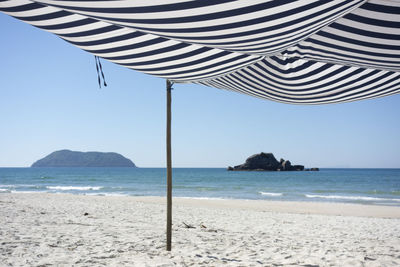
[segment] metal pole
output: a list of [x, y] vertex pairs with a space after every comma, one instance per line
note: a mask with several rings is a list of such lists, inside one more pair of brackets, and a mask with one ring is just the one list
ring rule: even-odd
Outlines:
[[171, 97], [172, 83], [168, 80], [166, 81], [167, 97], [167, 123], [166, 134], [167, 170], [167, 232], [167, 243], [166, 247], [167, 251], [171, 251], [172, 224], [172, 171], [171, 148]]

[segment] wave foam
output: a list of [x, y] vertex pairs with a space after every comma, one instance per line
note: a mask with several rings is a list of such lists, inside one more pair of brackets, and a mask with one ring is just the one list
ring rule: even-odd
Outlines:
[[284, 195], [281, 193], [276, 193], [268, 192], [264, 192], [260, 191], [259, 194], [269, 196], [273, 196], [275, 197]]
[[72, 190], [86, 191], [93, 190], [99, 190], [103, 188], [104, 187], [98, 186], [84, 186], [80, 187], [76, 186], [46, 186], [47, 189], [54, 190], [59, 190], [63, 191]]
[[306, 197], [311, 198], [317, 198], [334, 199], [353, 200], [375, 201], [396, 201], [400, 202], [400, 199], [396, 199], [380, 198], [371, 197], [357, 196], [347, 196], [329, 195], [313, 195], [305, 194]]
[[36, 188], [40, 187], [38, 185], [24, 184], [10, 184], [6, 185], [0, 184], [0, 187], [11, 188], [18, 188], [22, 187], [31, 188]]

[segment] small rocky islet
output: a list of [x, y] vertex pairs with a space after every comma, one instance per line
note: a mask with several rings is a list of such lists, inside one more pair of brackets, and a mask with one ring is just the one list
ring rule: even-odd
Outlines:
[[319, 168], [306, 168], [302, 165], [292, 165], [289, 160], [280, 159], [278, 162], [272, 153], [267, 153], [261, 152], [261, 153], [253, 155], [246, 159], [245, 164], [238, 165], [233, 167], [229, 166], [227, 170], [230, 171], [319, 171]]

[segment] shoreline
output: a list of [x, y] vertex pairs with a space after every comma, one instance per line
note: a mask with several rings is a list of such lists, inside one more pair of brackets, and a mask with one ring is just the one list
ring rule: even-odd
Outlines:
[[166, 203], [165, 197], [145, 197], [93, 196], [63, 193], [57, 194], [45, 193], [19, 194], [4, 193], [0, 195], [0, 232], [2, 239], [0, 250], [0, 262], [6, 266], [98, 266], [102, 265], [113, 266], [240, 266], [400, 266], [400, 208], [334, 203], [287, 202], [256, 200], [215, 200], [177, 198], [173, 199], [172, 252], [165, 251]]
[[[255, 200], [237, 199], [205, 199], [197, 198], [173, 197], [173, 205], [178, 205], [194, 207], [219, 208], [230, 209], [242, 209], [266, 212], [291, 213], [296, 214], [311, 214], [320, 215], [343, 216], [367, 217], [380, 218], [391, 218], [396, 219], [400, 218], [400, 207], [394, 206], [373, 205], [348, 203], [328, 202], [296, 201]], [[142, 197], [134, 196], [135, 200], [141, 202], [162, 204], [166, 203], [166, 198], [162, 197]]]
[[[173, 206], [182, 206], [202, 208], [231, 209], [241, 209], [265, 212], [290, 213], [297, 214], [307, 214], [335, 216], [343, 216], [366, 217], [379, 218], [400, 219], [400, 206], [382, 205], [377, 205], [358, 203], [328, 202], [326, 201], [294, 201], [290, 200], [284, 201], [264, 199], [266, 200], [242, 199], [208, 198], [198, 197], [173, 197]], [[111, 198], [109, 199], [127, 198], [133, 201], [138, 202], [154, 204], [166, 205], [166, 196], [135, 196], [120, 194], [101, 195], [95, 194], [54, 193], [44, 192], [14, 192], [12, 193], [1, 193], [0, 196], [14, 195], [16, 194], [41, 196], [51, 195], [60, 196], [98, 198]]]
[[[205, 200], [219, 200], [250, 201], [260, 201], [281, 202], [300, 203], [345, 204], [367, 206], [390, 207], [400, 207], [400, 199], [396, 198], [391, 199], [366, 196], [347, 196], [325, 195], [327, 196], [319, 195], [313, 195], [305, 194], [306, 198], [303, 200], [297, 200], [291, 199], [281, 200], [283, 199], [276, 200], [273, 198], [234, 198], [190, 196], [172, 196], [175, 198]], [[117, 193], [119, 192], [111, 193], [102, 192], [94, 193], [103, 186], [85, 186], [81, 187], [73, 186], [64, 186], [68, 189], [60, 189], [63, 191], [19, 191], [2, 188], [0, 188], [0, 193], [3, 194], [69, 194], [74, 195], [97, 196], [111, 196], [147, 198], [147, 197], [164, 198], [167, 196], [153, 195], [132, 195], [125, 193]], [[284, 193], [266, 192], [259, 192], [261, 195], [280, 196]], [[71, 190], [91, 190], [85, 188], [94, 188], [92, 192], [67, 192]], [[342, 199], [342, 201], [338, 200], [334, 201], [331, 199]], [[61, 186], [53, 186], [56, 187], [63, 187]]]

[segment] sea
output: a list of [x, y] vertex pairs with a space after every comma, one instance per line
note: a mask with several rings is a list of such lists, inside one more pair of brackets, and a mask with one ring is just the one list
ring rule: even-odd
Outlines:
[[[235, 199], [293, 201], [332, 202], [400, 206], [400, 169], [321, 169], [319, 171], [279, 172], [268, 172], [228, 171], [222, 168], [173, 168], [173, 196], [177, 197], [207, 199]], [[166, 196], [166, 170], [162, 168], [0, 168], [0, 193], [13, 193], [17, 194], [43, 192], [54, 194], [66, 193], [87, 195], [140, 196]]]

